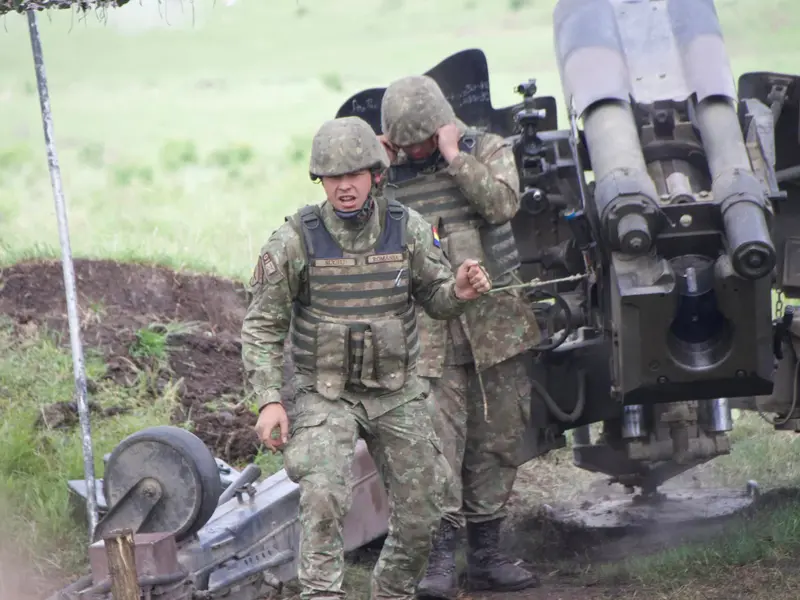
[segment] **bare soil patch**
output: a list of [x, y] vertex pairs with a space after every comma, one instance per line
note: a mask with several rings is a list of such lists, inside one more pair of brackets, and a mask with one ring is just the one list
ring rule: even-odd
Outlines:
[[[77, 260], [75, 268], [82, 336], [85, 352], [92, 350], [101, 352], [109, 368], [106, 376], [121, 385], [133, 385], [142, 370], [156, 370], [153, 392], [158, 392], [169, 382], [179, 381], [180, 406], [175, 407], [172, 417], [174, 423], [190, 421], [196, 434], [222, 459], [238, 465], [253, 458], [259, 446], [253, 427], [256, 417], [243, 400], [245, 394], [239, 335], [248, 300], [244, 285], [218, 277], [180, 273], [167, 268], [102, 260]], [[61, 263], [57, 261], [36, 261], [17, 264], [0, 270], [0, 313], [10, 317], [22, 328], [44, 327], [60, 336], [62, 345], [69, 347], [67, 312]], [[191, 323], [191, 328], [168, 335], [165, 364], [159, 365], [153, 358], [134, 351], [138, 331], [148, 327], [156, 329], [175, 323]], [[51, 408], [45, 414], [67, 427], [76, 421], [74, 404], [65, 403]]]

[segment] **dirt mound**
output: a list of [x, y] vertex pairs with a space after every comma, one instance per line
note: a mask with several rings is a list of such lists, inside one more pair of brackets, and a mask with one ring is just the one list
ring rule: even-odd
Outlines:
[[[74, 261], [82, 337], [87, 353], [91, 348], [102, 353], [108, 366], [108, 377], [121, 384], [133, 385], [140, 370], [157, 368], [156, 391], [160, 391], [168, 382], [182, 379], [179, 389], [180, 403], [173, 415], [173, 422], [192, 421], [195, 433], [222, 459], [237, 464], [255, 456], [258, 444], [253, 428], [256, 416], [243, 403], [244, 381], [239, 334], [247, 305], [247, 295], [243, 285], [219, 277], [179, 273], [163, 267], [79, 259]], [[0, 312], [23, 326], [33, 323], [60, 333], [63, 345], [69, 346], [68, 325], [61, 261], [36, 261], [17, 264], [0, 270]], [[162, 365], [150, 354], [136, 350], [140, 332], [148, 327], [151, 332], [164, 334], [166, 345]], [[191, 324], [172, 333], [170, 328], [173, 323]]]

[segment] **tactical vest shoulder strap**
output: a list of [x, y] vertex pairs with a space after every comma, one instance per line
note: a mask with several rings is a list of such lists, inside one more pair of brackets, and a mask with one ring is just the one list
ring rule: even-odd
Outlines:
[[[314, 230], [321, 224], [321, 218], [319, 212], [319, 207], [315, 205], [306, 205], [293, 215], [285, 219], [301, 236], [302, 242], [302, 248], [304, 252], [307, 264], [309, 264], [314, 253], [313, 234]], [[307, 270], [303, 270], [306, 272], [300, 274], [301, 281], [297, 301], [299, 304], [307, 306], [309, 304], [310, 294]]]
[[293, 219], [296, 224], [299, 224], [300, 233], [302, 234], [307, 258], [309, 259], [314, 256], [314, 246], [313, 242], [314, 232], [321, 224], [321, 217], [319, 211], [319, 207], [315, 205], [306, 205], [297, 212]]
[[387, 222], [399, 221], [400, 242], [403, 249], [407, 249], [407, 234], [408, 210], [404, 205], [395, 199], [389, 198], [387, 202], [387, 212], [390, 220]]

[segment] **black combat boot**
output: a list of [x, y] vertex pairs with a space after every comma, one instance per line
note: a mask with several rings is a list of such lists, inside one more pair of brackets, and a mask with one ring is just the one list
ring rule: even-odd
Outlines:
[[417, 592], [417, 598], [432, 598], [444, 600], [452, 600], [457, 596], [458, 590], [455, 556], [458, 530], [449, 522], [442, 519], [438, 530], [434, 536], [425, 577], [418, 583]]
[[497, 591], [516, 591], [532, 587], [537, 587], [540, 583], [539, 578], [534, 574], [516, 564], [512, 560], [500, 553], [498, 545], [500, 525], [503, 519], [497, 519], [492, 521], [467, 524], [468, 550], [467, 558], [468, 568], [467, 577], [469, 589], [476, 591], [480, 590]]

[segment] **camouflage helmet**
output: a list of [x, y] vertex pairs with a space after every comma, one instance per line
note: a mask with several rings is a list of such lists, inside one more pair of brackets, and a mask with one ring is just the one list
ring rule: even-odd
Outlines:
[[326, 176], [336, 176], [368, 169], [387, 169], [390, 164], [388, 155], [369, 124], [359, 117], [349, 116], [326, 121], [319, 129], [313, 139], [310, 160], [309, 172], [312, 180]]
[[413, 145], [423, 142], [432, 136], [443, 126], [456, 121], [455, 112], [439, 86], [431, 77], [424, 75], [404, 77], [392, 83], [386, 90], [383, 97], [381, 108], [382, 130], [390, 142], [401, 147]]

